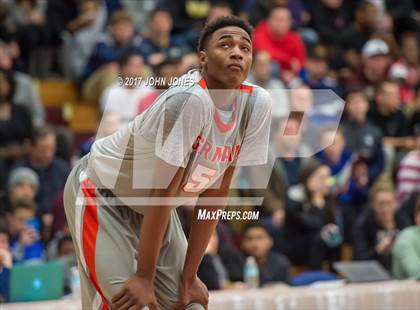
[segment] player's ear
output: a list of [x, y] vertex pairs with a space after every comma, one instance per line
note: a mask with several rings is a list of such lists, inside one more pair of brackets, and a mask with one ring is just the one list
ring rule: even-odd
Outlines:
[[203, 50], [201, 50], [198, 55], [200, 66], [203, 70], [204, 69], [206, 68], [207, 60], [207, 55], [205, 51]]

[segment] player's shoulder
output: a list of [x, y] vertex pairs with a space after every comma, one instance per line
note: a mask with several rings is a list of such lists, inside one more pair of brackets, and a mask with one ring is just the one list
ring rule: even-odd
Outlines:
[[269, 92], [265, 89], [264, 88], [252, 83], [245, 81], [241, 86], [241, 88], [246, 90], [246, 92], [250, 94], [251, 103], [263, 109], [271, 109], [272, 103], [272, 97]]
[[198, 113], [210, 113], [211, 109], [211, 101], [208, 93], [201, 83], [197, 76], [192, 74], [189, 72], [179, 78], [176, 85], [173, 85], [159, 96], [159, 101], [168, 109], [173, 108], [171, 109], [180, 110], [186, 108], [191, 111], [194, 111]]
[[177, 79], [175, 83], [167, 90], [163, 93], [168, 97], [173, 97], [182, 98], [186, 96], [192, 96], [196, 100], [200, 100], [204, 102], [209, 98], [208, 92], [207, 94], [205, 83], [198, 72], [191, 70]]

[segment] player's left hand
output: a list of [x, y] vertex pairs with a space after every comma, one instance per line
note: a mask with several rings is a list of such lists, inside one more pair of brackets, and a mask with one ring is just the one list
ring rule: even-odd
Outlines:
[[196, 275], [194, 280], [190, 282], [181, 280], [180, 288], [179, 293], [179, 299], [178, 303], [174, 307], [175, 310], [185, 310], [186, 306], [192, 303], [198, 303], [202, 305], [206, 310], [208, 309], [209, 295], [208, 289], [204, 283]]
[[157, 303], [156, 298], [154, 293], [153, 282], [146, 278], [134, 275], [130, 277], [126, 282], [123, 287], [121, 291], [114, 296], [111, 301], [112, 303], [112, 309], [119, 310], [141, 310], [147, 306], [149, 310], [153, 310], [157, 309]]

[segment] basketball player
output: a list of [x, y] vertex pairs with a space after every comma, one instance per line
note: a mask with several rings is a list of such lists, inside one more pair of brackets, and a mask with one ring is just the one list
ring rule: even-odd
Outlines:
[[[271, 116], [271, 99], [266, 91], [254, 85], [243, 84], [249, 72], [252, 61], [252, 27], [236, 17], [222, 17], [205, 26], [199, 40], [199, 58], [201, 69], [184, 75], [185, 85], [173, 86], [159, 96], [151, 107], [113, 135], [96, 141], [91, 150], [73, 169], [66, 184], [64, 195], [66, 215], [76, 248], [81, 278], [83, 309], [140, 309], [144, 307], [166, 309], [208, 309], [208, 290], [197, 276], [197, 270], [207, 245], [217, 223], [217, 219], [202, 221], [197, 220], [198, 208], [212, 211], [224, 208], [235, 166], [258, 165], [267, 161], [269, 131]], [[185, 238], [175, 208], [192, 198], [197, 202], [194, 212], [189, 240]], [[204, 199], [209, 199], [207, 204], [198, 203]], [[220, 197], [223, 203], [213, 203]], [[140, 198], [150, 199], [144, 204]]]

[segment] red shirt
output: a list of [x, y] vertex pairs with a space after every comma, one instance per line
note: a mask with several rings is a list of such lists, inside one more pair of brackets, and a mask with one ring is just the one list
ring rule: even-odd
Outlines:
[[253, 42], [253, 46], [254, 50], [263, 50], [269, 52], [273, 60], [278, 61], [282, 69], [288, 70], [292, 69], [291, 64], [291, 60], [296, 57], [301, 67], [304, 67], [306, 58], [305, 51], [305, 47], [300, 37], [297, 33], [290, 31], [280, 38], [274, 38], [270, 32], [266, 20], [257, 25], [254, 33]]

